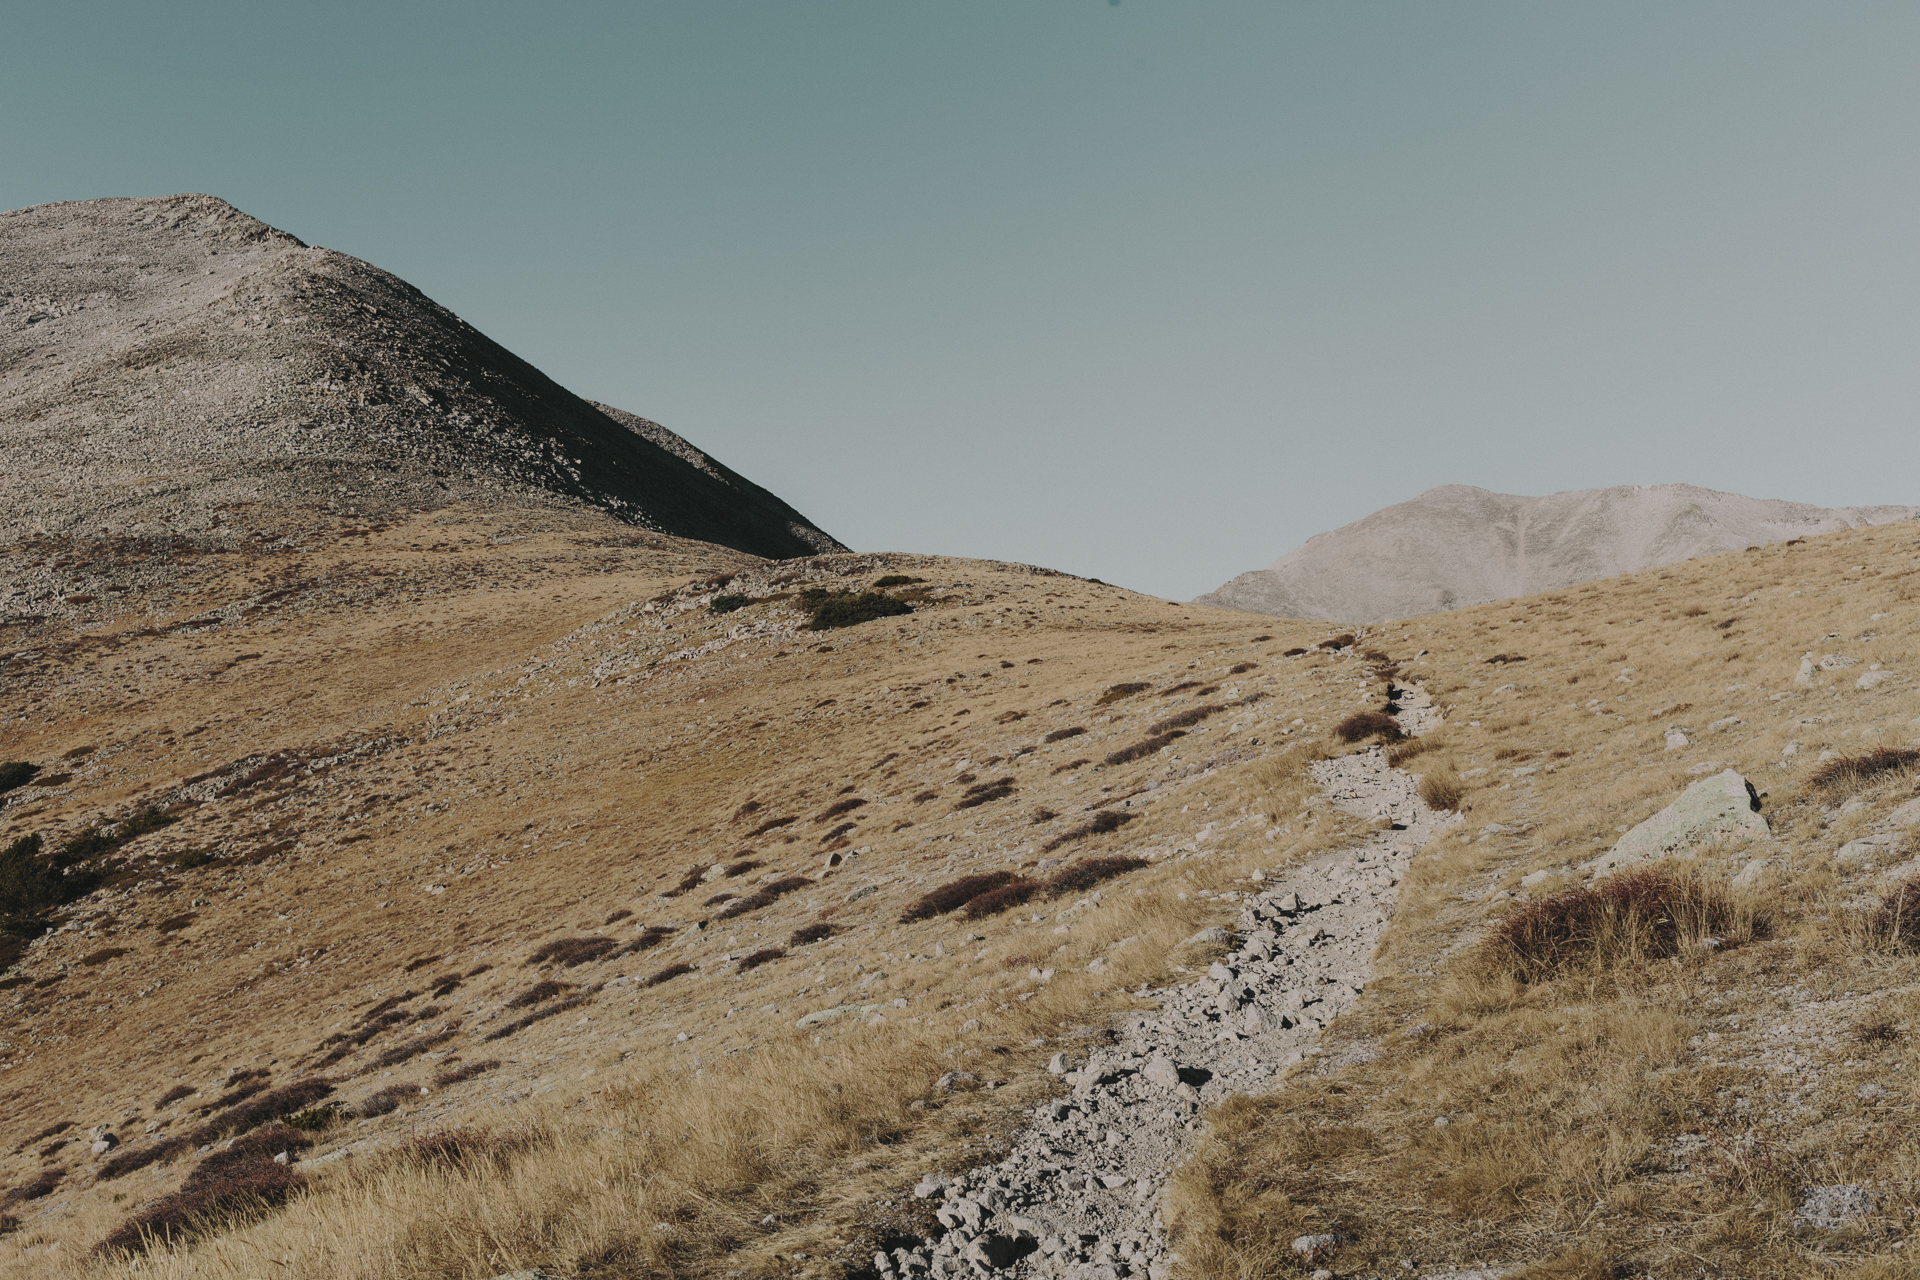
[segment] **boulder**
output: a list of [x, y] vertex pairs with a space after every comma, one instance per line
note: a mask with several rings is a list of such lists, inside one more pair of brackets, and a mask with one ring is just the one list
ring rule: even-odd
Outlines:
[[1897, 808], [1889, 815], [1889, 821], [1895, 826], [1911, 826], [1920, 825], [1920, 799], [1907, 801]]
[[1727, 837], [1764, 838], [1771, 834], [1766, 820], [1759, 814], [1760, 803], [1756, 788], [1735, 770], [1729, 769], [1687, 787], [1673, 803], [1627, 832], [1607, 853], [1586, 863], [1582, 869], [1590, 874], [1613, 871], [1662, 858], [1715, 838]]
[[1146, 1080], [1160, 1087], [1170, 1089], [1175, 1088], [1181, 1083], [1178, 1067], [1169, 1059], [1163, 1055], [1158, 1055], [1146, 1064], [1141, 1073]]
[[1856, 688], [1863, 691], [1870, 690], [1893, 679], [1894, 673], [1886, 670], [1868, 671], [1860, 677], [1855, 683]]

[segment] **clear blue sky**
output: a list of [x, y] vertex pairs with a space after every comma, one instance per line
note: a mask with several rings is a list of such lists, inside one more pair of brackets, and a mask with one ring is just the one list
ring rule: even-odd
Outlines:
[[969, 0], [965, 3], [71, 3], [0, 6], [0, 207], [101, 196], [209, 191], [298, 236], [394, 270], [578, 392], [660, 420], [781, 494], [852, 546], [1022, 559], [1185, 598], [1376, 508], [1450, 481], [1521, 493], [1666, 480], [1828, 504], [1920, 501], [1920, 6], [1908, 3], [1170, 3], [1165, 0]]

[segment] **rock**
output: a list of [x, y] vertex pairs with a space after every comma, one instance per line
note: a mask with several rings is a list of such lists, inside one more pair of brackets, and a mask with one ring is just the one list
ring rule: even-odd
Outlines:
[[117, 1137], [110, 1133], [102, 1133], [91, 1145], [91, 1153], [96, 1156], [102, 1155], [112, 1150], [119, 1145]]
[[1825, 655], [1819, 660], [1819, 668], [1824, 671], [1835, 671], [1842, 670], [1857, 664], [1860, 659], [1846, 655], [1834, 653]]
[[1281, 1021], [1271, 1012], [1256, 1005], [1249, 1005], [1241, 1016], [1241, 1029], [1247, 1036], [1256, 1036], [1280, 1029]]
[[795, 1022], [796, 1029], [807, 1029], [834, 1021], [844, 1016], [855, 1014], [863, 1018], [869, 1016], [881, 1008], [881, 1005], [843, 1005], [806, 1014]]
[[1911, 826], [1920, 825], [1920, 799], [1915, 799], [1902, 804], [1889, 815], [1888, 821], [1897, 826]]
[[1232, 936], [1227, 929], [1219, 926], [1213, 926], [1196, 933], [1185, 940], [1185, 945], [1208, 944], [1224, 944], [1230, 942]]
[[1746, 888], [1756, 883], [1775, 865], [1772, 858], [1755, 858], [1746, 863], [1733, 878], [1733, 884]]
[[1055, 1053], [1049, 1060], [1047, 1070], [1052, 1074], [1058, 1076], [1066, 1074], [1070, 1068], [1066, 1054], [1062, 1053]]
[[1717, 732], [1724, 732], [1744, 724], [1743, 720], [1736, 716], [1729, 716], [1713, 722], [1709, 726], [1710, 730]]
[[1292, 1242], [1291, 1249], [1304, 1263], [1313, 1263], [1323, 1261], [1330, 1257], [1342, 1241], [1342, 1236], [1330, 1233], [1316, 1233], [1295, 1238]]
[[1811, 687], [1814, 683], [1814, 673], [1816, 669], [1816, 661], [1812, 652], [1803, 654], [1793, 682], [1798, 687]]
[[936, 1090], [949, 1091], [966, 1087], [978, 1083], [978, 1077], [973, 1073], [962, 1071], [952, 1071], [939, 1077], [934, 1086]]
[[1209, 978], [1217, 982], [1231, 982], [1239, 976], [1236, 970], [1216, 961], [1210, 965], [1208, 973]]
[[1284, 915], [1294, 915], [1301, 909], [1302, 903], [1296, 893], [1288, 892], [1273, 900], [1273, 909]]
[[1103, 973], [1109, 968], [1107, 960], [1103, 957], [1097, 957], [1086, 966], [1086, 972], [1093, 974]]
[[1690, 745], [1690, 739], [1684, 731], [1677, 727], [1670, 727], [1666, 732], [1664, 741], [1666, 750], [1682, 749]]
[[1788, 742], [1782, 750], [1782, 756], [1790, 756], [1798, 754], [1804, 747], [1797, 739]]
[[1855, 683], [1856, 689], [1863, 691], [1870, 690], [1893, 679], [1895, 673], [1885, 670], [1865, 672]]
[[1521, 887], [1529, 890], [1559, 879], [1559, 872], [1544, 869], [1529, 873], [1520, 880]]
[[997, 1233], [988, 1233], [970, 1243], [962, 1253], [964, 1259], [997, 1270], [1009, 1266], [1019, 1258], [1023, 1252], [1020, 1242]]
[[1163, 1055], [1157, 1055], [1141, 1070], [1141, 1075], [1149, 1082], [1162, 1088], [1171, 1089], [1175, 1088], [1181, 1083], [1178, 1067], [1169, 1059]]
[[1582, 865], [1588, 873], [1606, 872], [1657, 859], [1719, 836], [1744, 836], [1750, 839], [1771, 835], [1766, 820], [1759, 815], [1759, 796], [1750, 782], [1733, 769], [1688, 786], [1672, 804], [1626, 833], [1609, 852]]
[[1887, 846], [1895, 843], [1896, 837], [1889, 835], [1875, 835], [1860, 838], [1846, 843], [1835, 852], [1835, 861], [1845, 866], [1863, 866], [1877, 861]]
[[1121, 1188], [1128, 1184], [1131, 1180], [1128, 1175], [1115, 1173], [1111, 1174], [1101, 1175], [1099, 1179], [1102, 1185], [1109, 1190]]
[[943, 1194], [948, 1184], [948, 1180], [944, 1175], [932, 1174], [922, 1179], [913, 1189], [913, 1195], [920, 1199], [929, 1199]]
[[1878, 1207], [1878, 1198], [1858, 1184], [1836, 1184], [1808, 1188], [1803, 1191], [1801, 1200], [1791, 1221], [1797, 1234], [1812, 1230], [1837, 1230], [1849, 1220], [1871, 1213]]
[[274, 1154], [273, 1162], [279, 1165], [287, 1165], [290, 1160], [290, 1152], [285, 1151]]

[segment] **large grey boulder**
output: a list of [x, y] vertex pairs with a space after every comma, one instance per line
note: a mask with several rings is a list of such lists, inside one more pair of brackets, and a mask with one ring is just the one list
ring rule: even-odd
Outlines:
[[1731, 768], [1687, 787], [1673, 803], [1627, 832], [1607, 853], [1584, 864], [1582, 869], [1590, 874], [1614, 871], [1663, 858], [1717, 838], [1764, 839], [1772, 833], [1761, 813], [1758, 792], [1741, 774]]

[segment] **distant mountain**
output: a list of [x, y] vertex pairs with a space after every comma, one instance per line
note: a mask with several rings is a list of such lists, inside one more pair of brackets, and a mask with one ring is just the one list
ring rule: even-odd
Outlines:
[[778, 559], [845, 549], [786, 503], [656, 423], [580, 399], [395, 276], [344, 254], [311, 247], [207, 195], [54, 203], [0, 215], [0, 542], [38, 533], [160, 532], [202, 525], [211, 509], [242, 503], [303, 502], [368, 513], [454, 501], [533, 503], [595, 508], [634, 525]]
[[1716, 553], [1920, 516], [1920, 507], [1890, 506], [1827, 509], [1780, 500], [1758, 499], [1679, 484], [1568, 491], [1540, 498], [1501, 494], [1466, 485], [1444, 485], [1310, 540], [1269, 567], [1242, 574], [1194, 602], [1270, 615], [1365, 623], [1415, 616], [1539, 592]]

